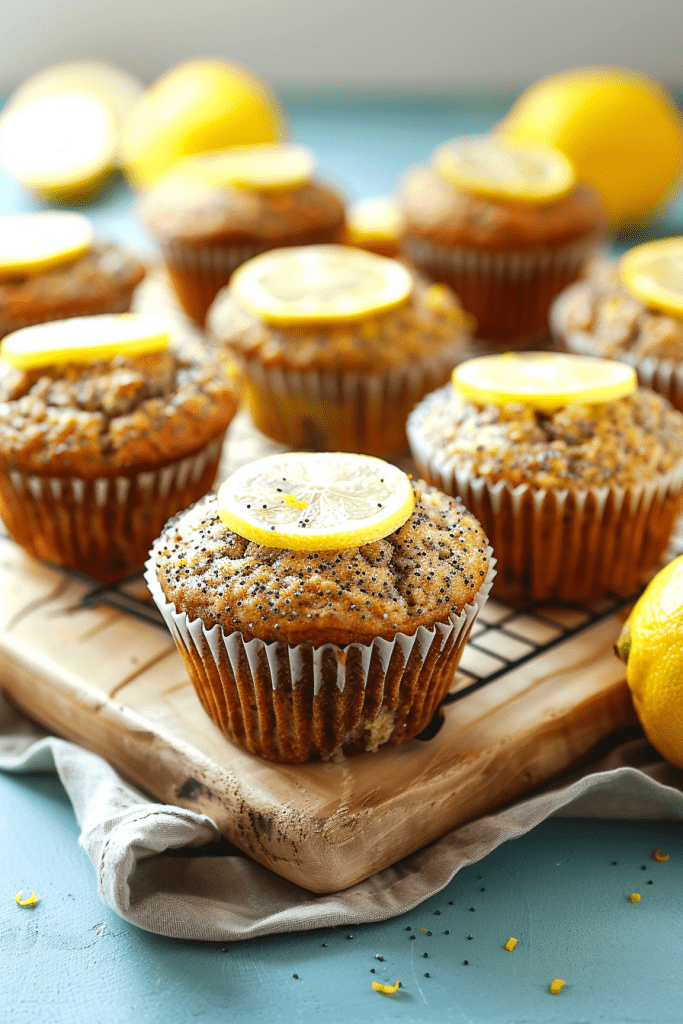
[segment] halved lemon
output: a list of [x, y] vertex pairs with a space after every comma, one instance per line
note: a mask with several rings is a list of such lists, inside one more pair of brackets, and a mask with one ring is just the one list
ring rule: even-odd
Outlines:
[[512, 402], [525, 404], [542, 411], [552, 411], [572, 403], [592, 404], [613, 402], [634, 392], [637, 386], [637, 377], [634, 368], [618, 361], [560, 353], [520, 352], [474, 358], [458, 365], [452, 373], [452, 384], [464, 398], [479, 404], [503, 405]]
[[0, 278], [36, 275], [60, 265], [72, 262], [89, 251], [92, 244], [94, 233], [92, 224], [87, 217], [77, 213], [64, 211], [0, 217]]
[[542, 144], [514, 143], [494, 134], [458, 138], [445, 143], [435, 150], [432, 161], [439, 174], [449, 183], [466, 191], [493, 198], [532, 203], [550, 203], [567, 194], [575, 186], [576, 178], [570, 162], [558, 149]]
[[0, 163], [8, 173], [47, 200], [61, 202], [87, 200], [113, 170], [116, 162], [117, 138], [114, 117], [103, 101], [93, 94], [74, 92], [65, 92], [41, 96], [29, 102], [11, 107], [0, 120]]
[[164, 318], [148, 314], [125, 313], [78, 317], [38, 324], [23, 328], [6, 335], [0, 344], [0, 357], [17, 369], [27, 369], [59, 363], [85, 363], [120, 355], [131, 356], [144, 355], [164, 350], [169, 345], [169, 324]]
[[237, 146], [230, 149], [187, 157], [174, 167], [176, 172], [192, 172], [210, 185], [230, 185], [248, 190], [273, 191], [292, 189], [310, 180], [316, 169], [315, 155], [306, 147], [287, 143], [265, 144], [250, 146]]
[[242, 537], [265, 546], [299, 550], [338, 550], [370, 543], [389, 535], [406, 522], [414, 509], [414, 493], [408, 476], [395, 466], [371, 456], [343, 453], [311, 453], [292, 452], [269, 456], [241, 467], [222, 484], [217, 495], [218, 513], [229, 528]]
[[336, 245], [312, 245], [271, 250], [248, 261], [238, 268], [231, 280], [232, 295], [240, 305], [268, 323], [284, 325], [296, 325], [308, 323], [330, 323], [357, 320], [398, 307], [410, 297], [413, 285], [409, 271], [399, 262], [354, 248]]
[[645, 243], [634, 248], [625, 253], [620, 262], [620, 276], [627, 289], [647, 306], [659, 310], [679, 319], [683, 319], [683, 237], [675, 237]]

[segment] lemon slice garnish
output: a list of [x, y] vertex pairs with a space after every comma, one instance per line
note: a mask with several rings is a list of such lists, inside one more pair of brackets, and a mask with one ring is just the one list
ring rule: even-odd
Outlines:
[[229, 528], [242, 537], [265, 546], [299, 550], [335, 550], [367, 544], [387, 536], [406, 523], [414, 508], [414, 494], [408, 476], [396, 467], [375, 457], [344, 453], [294, 453], [272, 455], [241, 467], [222, 484], [217, 495], [218, 513]]
[[178, 173], [182, 171], [194, 174], [206, 183], [214, 186], [229, 185], [249, 190], [272, 191], [292, 189], [310, 180], [316, 169], [315, 155], [308, 149], [298, 145], [282, 143], [247, 146], [236, 146], [226, 150], [206, 153], [185, 158], [173, 169]]
[[169, 345], [169, 323], [161, 317], [145, 314], [132, 314], [128, 313], [78, 317], [32, 325], [6, 335], [0, 344], [0, 357], [15, 368], [24, 369], [69, 362], [86, 363], [119, 355], [136, 356], [164, 350]]
[[683, 237], [676, 237], [644, 243], [626, 252], [620, 262], [620, 276], [627, 289], [647, 306], [666, 313], [678, 319], [683, 319]]
[[403, 227], [403, 217], [395, 202], [387, 198], [377, 198], [357, 201], [350, 204], [346, 213], [346, 231], [351, 243], [371, 242], [375, 240], [388, 241], [397, 241]]
[[457, 366], [452, 375], [453, 386], [467, 399], [479, 404], [503, 405], [512, 402], [521, 403], [542, 411], [552, 411], [572, 403], [592, 404], [613, 402], [634, 392], [637, 386], [637, 378], [634, 368], [618, 361], [568, 354], [523, 352], [474, 358]]
[[572, 165], [558, 149], [541, 144], [514, 143], [494, 134], [454, 139], [437, 148], [432, 157], [432, 161], [438, 172], [447, 182], [466, 191], [493, 198], [532, 203], [546, 203], [555, 201], [570, 191], [576, 180]]
[[362, 250], [336, 245], [313, 245], [273, 250], [253, 258], [237, 269], [230, 282], [236, 302], [270, 324], [295, 325], [313, 322], [341, 322], [359, 319], [397, 307], [409, 298], [413, 285], [411, 275], [401, 263]]
[[114, 117], [104, 102], [94, 95], [80, 92], [63, 92], [39, 97], [32, 101], [9, 109], [0, 122], [0, 162], [6, 171], [27, 186], [47, 198], [67, 201], [86, 197], [112, 171], [116, 161], [117, 138]]
[[60, 265], [71, 262], [85, 254], [91, 247], [94, 233], [91, 222], [81, 214], [69, 212], [52, 212], [0, 217], [0, 278], [36, 275]]

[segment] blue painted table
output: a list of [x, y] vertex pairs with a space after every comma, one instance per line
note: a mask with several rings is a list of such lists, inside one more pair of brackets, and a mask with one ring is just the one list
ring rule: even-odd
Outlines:
[[[462, 871], [442, 892], [404, 916], [379, 924], [285, 935], [228, 945], [171, 940], [137, 930], [104, 907], [96, 893], [93, 868], [78, 844], [78, 827], [61, 784], [53, 776], [0, 776], [0, 939], [4, 959], [0, 971], [0, 1021], [4, 1024], [81, 1024], [177, 1024], [226, 1021], [349, 1024], [372, 1022], [502, 1024], [680, 1022], [683, 1018], [683, 828], [673, 823], [549, 819], [526, 836], [503, 845], [478, 864]], [[315, 148], [323, 171], [353, 199], [389, 193], [403, 166], [426, 159], [433, 146], [452, 135], [489, 128], [505, 111], [508, 101], [413, 99], [320, 99], [298, 96], [288, 103], [294, 138]], [[101, 231], [151, 253], [151, 246], [134, 219], [130, 193], [120, 181], [89, 211]], [[38, 206], [7, 178], [0, 177], [0, 213], [21, 212]], [[683, 233], [683, 209], [680, 203], [652, 233]], [[35, 889], [42, 899], [35, 909], [18, 908], [13, 897], [19, 888]], [[399, 977], [403, 988], [392, 997], [372, 992], [371, 980], [393, 982]], [[548, 986], [556, 976], [567, 980], [558, 996], [549, 995]], [[667, 863], [655, 863], [650, 853], [659, 846], [671, 855]], [[513, 934], [520, 941], [512, 954], [501, 947]], [[632, 891], [643, 893], [639, 904], [627, 899]]]

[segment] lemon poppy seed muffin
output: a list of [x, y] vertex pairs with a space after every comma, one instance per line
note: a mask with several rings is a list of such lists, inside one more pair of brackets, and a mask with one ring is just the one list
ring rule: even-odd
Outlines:
[[146, 270], [140, 261], [118, 245], [95, 239], [90, 221], [80, 213], [61, 212], [0, 217], [0, 337], [31, 324], [85, 315], [128, 312], [134, 291], [144, 276]]
[[[597, 261], [584, 279], [570, 286], [556, 299], [551, 310], [551, 328], [556, 340], [566, 351], [621, 360], [636, 368], [640, 383], [667, 397], [678, 410], [683, 411], [683, 285], [679, 289], [681, 308], [677, 315], [648, 302], [645, 295], [637, 295], [626, 285], [619, 262]], [[641, 251], [656, 245], [665, 256], [673, 243], [678, 260], [683, 259], [683, 239], [678, 238], [638, 247]]]
[[344, 202], [337, 192], [314, 176], [315, 162], [308, 150], [285, 144], [236, 147], [227, 151], [186, 158], [148, 191], [141, 204], [142, 220], [159, 245], [175, 291], [188, 316], [202, 326], [211, 302], [238, 266], [260, 253], [284, 246], [336, 242], [344, 226]]
[[222, 521], [218, 499], [211, 495], [169, 522], [153, 549], [147, 575], [150, 589], [171, 628], [203, 706], [225, 734], [250, 751], [275, 760], [298, 762], [405, 742], [425, 728], [451, 685], [465, 641], [492, 580], [490, 549], [481, 527], [460, 503], [418, 481], [414, 486], [414, 509], [405, 522], [391, 534], [367, 544], [335, 550], [294, 550], [264, 546], [235, 533]]
[[[462, 358], [470, 338], [470, 321], [448, 287], [429, 283], [394, 260], [343, 246], [313, 246], [273, 251], [242, 266], [230, 287], [218, 294], [206, 321], [210, 337], [226, 350], [239, 368], [245, 401], [254, 422], [263, 433], [290, 448], [360, 452], [383, 456], [406, 450], [405, 420], [414, 404], [429, 391], [446, 381], [454, 365]], [[264, 283], [251, 301], [251, 285]], [[352, 306], [355, 315], [346, 315], [346, 306]]]
[[[576, 182], [558, 151], [512, 146], [494, 135], [453, 140], [434, 151], [431, 166], [413, 168], [404, 175], [399, 187], [399, 205], [405, 223], [399, 247], [404, 257], [429, 277], [452, 287], [465, 309], [476, 318], [476, 337], [488, 341], [526, 342], [543, 338], [548, 332], [548, 311], [553, 299], [575, 279], [604, 244], [607, 223], [604, 206], [597, 192], [585, 183]], [[546, 162], [552, 172], [557, 164], [560, 181], [543, 192]]]
[[683, 417], [664, 399], [648, 389], [635, 388], [635, 378], [631, 390], [611, 402], [568, 400], [553, 409], [540, 409], [522, 400], [501, 402], [469, 399], [451, 384], [427, 397], [411, 415], [408, 427], [411, 448], [421, 473], [431, 483], [461, 497], [482, 522], [497, 555], [496, 596], [512, 599], [586, 601], [612, 594], [633, 595], [662, 560], [683, 501]]
[[[165, 323], [154, 317], [82, 317], [30, 327], [5, 337], [0, 354], [0, 514], [13, 538], [31, 553], [107, 581], [128, 574], [143, 564], [150, 544], [168, 517], [206, 493], [213, 483], [225, 431], [236, 409], [236, 395], [222, 359], [193, 347], [169, 344]], [[121, 333], [150, 333], [163, 345], [152, 351], [123, 350], [98, 359], [97, 345], [102, 335]], [[47, 333], [56, 340], [53, 348], [34, 353]], [[78, 340], [94, 343], [88, 359], [78, 349]], [[36, 361], [30, 365], [32, 347]]]

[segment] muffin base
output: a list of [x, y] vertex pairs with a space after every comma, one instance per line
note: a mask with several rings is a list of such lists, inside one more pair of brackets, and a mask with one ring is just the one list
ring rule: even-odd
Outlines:
[[559, 293], [578, 278], [600, 244], [601, 239], [592, 234], [588, 237], [557, 248], [545, 247], [509, 252], [495, 252], [459, 246], [451, 247], [435, 243], [420, 236], [405, 234], [401, 244], [403, 255], [416, 267], [434, 280], [449, 285], [455, 292], [465, 310], [477, 319], [476, 337], [489, 340], [507, 340], [528, 343], [548, 335], [548, 313], [552, 302]]
[[378, 637], [369, 645], [354, 643], [348, 645], [265, 643], [257, 638], [246, 642], [239, 632], [226, 633], [218, 623], [208, 630], [200, 619], [192, 619], [168, 602], [156, 577], [154, 550], [144, 573], [148, 587], [170, 630], [205, 711], [226, 736], [250, 752], [274, 761], [300, 764], [318, 757], [326, 761], [341, 754], [376, 750], [380, 745], [406, 743], [426, 727], [452, 684], [462, 652], [480, 608], [485, 604], [495, 573], [492, 559], [487, 576], [471, 603], [458, 614], [429, 628], [420, 625], [413, 635], [398, 633], [391, 642]]
[[624, 488], [613, 485], [575, 490], [535, 489], [525, 483], [515, 487], [503, 479], [495, 483], [455, 466], [453, 460], [430, 451], [421, 433], [421, 424], [432, 403], [442, 400], [438, 391], [413, 412], [407, 426], [411, 450], [421, 476], [430, 484], [461, 500], [482, 525], [496, 554], [497, 568], [494, 596], [515, 602], [551, 600], [578, 603], [600, 599], [609, 595], [634, 596], [662, 562], [683, 503], [683, 460], [669, 473], [658, 475], [654, 480]]
[[117, 580], [142, 567], [148, 555], [149, 547], [170, 517], [202, 497], [210, 488], [215, 478], [225, 436], [225, 431], [201, 450], [169, 464], [148, 471], [89, 480], [12, 471], [0, 473], [0, 517], [15, 541], [32, 555], [87, 574], [104, 582]]
[[300, 371], [264, 367], [254, 360], [239, 360], [244, 401], [257, 428], [269, 437], [293, 450], [346, 451], [381, 456], [401, 453], [407, 449], [405, 422], [412, 408], [429, 392], [449, 379], [453, 368], [463, 357], [462, 343], [457, 343], [434, 356], [406, 366], [393, 368], [381, 373], [318, 371]]

